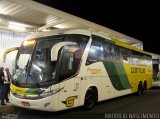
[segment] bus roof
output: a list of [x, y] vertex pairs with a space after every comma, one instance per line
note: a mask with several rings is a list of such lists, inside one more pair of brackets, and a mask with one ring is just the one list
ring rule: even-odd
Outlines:
[[112, 42], [113, 42], [119, 46], [125, 47], [125, 48], [133, 50], [139, 52], [149, 55], [151, 55], [151, 53], [141, 50], [133, 46], [127, 44], [119, 40], [114, 38], [110, 38], [105, 36], [102, 34], [94, 32], [94, 30], [84, 29], [56, 29], [56, 30], [45, 32], [38, 32], [35, 34], [33, 34], [26, 38], [29, 39], [34, 39], [32, 38], [36, 39], [34, 38], [44, 37], [56, 35], [65, 34], [80, 34], [88, 36], [91, 36], [92, 33], [97, 36], [103, 38], [107, 40], [105, 41]]

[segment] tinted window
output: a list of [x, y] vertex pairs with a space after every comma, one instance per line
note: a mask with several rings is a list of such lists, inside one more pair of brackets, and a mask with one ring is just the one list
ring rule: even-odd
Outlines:
[[122, 63], [122, 57], [120, 55], [120, 50], [119, 46], [115, 45], [112, 45], [111, 52], [112, 56], [112, 60], [110, 61], [117, 63]]
[[87, 36], [76, 34], [71, 34], [73, 35], [68, 35], [65, 41], [76, 42], [80, 48], [85, 48], [89, 40], [89, 36]]
[[81, 59], [84, 51], [83, 49], [78, 47], [79, 46], [70, 45], [72, 46], [64, 46], [62, 50], [60, 62], [60, 80], [63, 80], [68, 78], [76, 74], [77, 73], [80, 66]]
[[116, 45], [114, 45], [114, 53], [119, 55], [120, 54], [119, 47]]
[[100, 61], [103, 59], [102, 51], [103, 53], [102, 43], [98, 41], [94, 40], [93, 40], [90, 48], [87, 60], [86, 64], [88, 65], [95, 62]]
[[120, 48], [120, 53], [123, 58], [123, 60], [128, 60], [129, 54], [129, 53], [128, 49], [121, 47]]

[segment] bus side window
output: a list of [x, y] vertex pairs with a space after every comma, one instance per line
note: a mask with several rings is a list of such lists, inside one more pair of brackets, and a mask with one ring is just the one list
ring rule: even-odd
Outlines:
[[89, 37], [87, 36], [76, 34], [71, 34], [73, 35], [68, 35], [66, 39], [64, 40], [67, 41], [72, 42], [76, 42], [81, 49], [85, 49], [86, 46], [89, 40]]
[[102, 43], [98, 41], [94, 40], [93, 40], [90, 48], [87, 60], [86, 65], [87, 65], [100, 61], [104, 60], [103, 59], [102, 52], [103, 50]]
[[69, 77], [70, 76], [74, 73], [74, 66], [73, 68], [74, 62], [73, 53], [68, 53], [70, 52], [66, 53], [68, 52], [64, 52], [62, 58], [61, 66], [60, 75], [64, 77], [65, 78]]
[[62, 56], [61, 58], [60, 75], [60, 79], [63, 80], [68, 78], [76, 74], [80, 66], [81, 57], [82, 57], [84, 51], [76, 46], [65, 46], [63, 49], [61, 56]]
[[70, 52], [69, 49], [70, 46], [65, 46], [62, 51], [61, 57], [60, 68], [60, 76], [61, 80], [65, 79], [71, 76], [74, 72], [74, 66], [73, 68], [74, 63], [73, 52]]
[[127, 61], [128, 60], [128, 56], [129, 54], [127, 49], [122, 47], [120, 48], [121, 56], [124, 58], [122, 59]]
[[[122, 60], [120, 56], [120, 51], [119, 46], [116, 45], [112, 45], [111, 54], [112, 52], [112, 62], [119, 63], [123, 62], [122, 61]], [[113, 51], [113, 49], [114, 49], [114, 50]]]
[[109, 43], [105, 43], [103, 44], [104, 50], [104, 62], [110, 62], [112, 60], [111, 49], [111, 44]]

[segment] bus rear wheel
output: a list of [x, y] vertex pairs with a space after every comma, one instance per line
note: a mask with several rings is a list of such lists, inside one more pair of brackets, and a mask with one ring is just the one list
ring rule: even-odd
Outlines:
[[89, 89], [86, 94], [85, 97], [84, 108], [87, 110], [92, 109], [95, 105], [97, 101], [97, 96], [95, 92], [93, 91], [95, 90]]

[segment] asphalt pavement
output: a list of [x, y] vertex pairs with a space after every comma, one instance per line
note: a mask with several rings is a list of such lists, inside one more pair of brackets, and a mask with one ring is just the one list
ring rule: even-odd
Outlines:
[[26, 109], [15, 107], [11, 104], [7, 104], [7, 106], [2, 107], [1, 105], [0, 110], [0, 114], [1, 114], [0, 118], [5, 119], [54, 119], [125, 119], [132, 118], [130, 119], [137, 118], [145, 119], [146, 118], [151, 119], [155, 119], [159, 118], [160, 119], [160, 88], [153, 88], [149, 90], [148, 90], [141, 96], [137, 96], [133, 94], [112, 99], [101, 102], [98, 103], [93, 109], [86, 111], [81, 108], [81, 107], [63, 111], [59, 112], [47, 112], [34, 110]]

